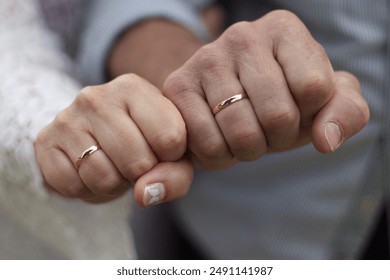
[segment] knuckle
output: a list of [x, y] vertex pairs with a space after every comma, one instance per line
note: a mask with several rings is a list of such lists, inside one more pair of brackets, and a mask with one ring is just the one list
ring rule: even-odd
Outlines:
[[351, 83], [354, 85], [355, 89], [359, 92], [361, 92], [361, 87], [360, 82], [356, 76], [350, 73], [347, 73], [346, 71], [345, 75], [348, 75], [349, 78]]
[[201, 84], [194, 88], [194, 84], [192, 80], [190, 80], [193, 89], [201, 88], [202, 85], [207, 88], [210, 83], [217, 84], [221, 83], [222, 84], [226, 82], [226, 77], [231, 73], [232, 69], [232, 63], [229, 52], [228, 47], [220, 42], [215, 42], [202, 47], [199, 51], [194, 58], [194, 68], [199, 70], [197, 71], [197, 75], [199, 78]]
[[368, 104], [361, 98], [360, 98], [355, 101], [356, 103], [356, 105], [361, 114], [362, 118], [362, 123], [364, 126], [369, 122], [370, 116], [370, 112]]
[[184, 147], [186, 143], [186, 132], [184, 128], [183, 126], [183, 128], [173, 129], [169, 129], [169, 131], [164, 131], [162, 134], [158, 135], [155, 141], [158, 150], [166, 150], [170, 151], [172, 150], [183, 149], [180, 147]]
[[[67, 110], [63, 110], [57, 114], [54, 120], [53, 125], [57, 130], [63, 133], [66, 133], [72, 130], [73, 117], [71, 116]], [[47, 131], [46, 130], [42, 130], [42, 136], [44, 137], [47, 133]]]
[[144, 174], [149, 171], [154, 167], [156, 163], [155, 160], [153, 160], [149, 158], [142, 158], [128, 164], [125, 168], [125, 177], [130, 180], [137, 179]]
[[272, 11], [265, 15], [261, 20], [262, 20], [266, 23], [266, 27], [268, 28], [272, 28], [271, 30], [274, 32], [281, 34], [296, 34], [297, 32], [297, 27], [302, 26], [303, 24], [299, 18], [299, 17], [294, 14], [293, 12], [286, 10], [280, 9], [282, 10], [278, 10]]
[[232, 138], [229, 142], [229, 144], [233, 150], [237, 152], [238, 151], [242, 152], [254, 150], [259, 144], [261, 140], [261, 137], [259, 132], [248, 127], [243, 127], [243, 128], [239, 130], [236, 134], [232, 136]]
[[352, 86], [353, 89], [360, 93], [361, 91], [361, 89], [360, 82], [356, 76], [349, 72], [345, 71], [337, 71], [337, 81], [340, 82], [348, 84], [348, 86]]
[[293, 107], [286, 103], [279, 103], [277, 107], [265, 113], [263, 120], [263, 126], [269, 131], [276, 131], [285, 128], [292, 127], [299, 119], [299, 112]]
[[85, 192], [85, 188], [81, 183], [77, 182], [72, 182], [64, 188], [56, 188], [56, 190], [60, 192], [64, 197], [73, 198], [82, 198]]
[[[323, 62], [324, 65], [330, 65], [329, 59], [326, 51], [324, 47], [318, 42], [313, 39], [312, 41], [311, 39], [311, 44], [310, 48], [313, 53], [315, 53], [316, 57], [320, 60], [319, 61]], [[333, 71], [329, 71], [329, 72], [333, 74]], [[331, 70], [331, 67], [329, 67], [329, 70]]]
[[279, 22], [288, 26], [292, 22], [301, 22], [301, 21], [297, 15], [296, 15], [292, 12], [288, 10], [280, 9], [276, 10], [275, 10], [268, 13], [267, 16], [270, 17], [272, 22]]
[[54, 123], [61, 128], [64, 128], [68, 126], [69, 124], [69, 119], [68, 114], [66, 110], [65, 110], [58, 113], [55, 118]]
[[143, 79], [139, 76], [133, 73], [128, 73], [119, 76], [113, 80], [119, 87], [124, 88], [128, 88], [133, 89], [139, 85], [139, 84], [143, 83]]
[[122, 181], [120, 177], [118, 175], [110, 173], [104, 173], [99, 176], [97, 181], [93, 187], [94, 192], [98, 193], [99, 194], [103, 194], [107, 195], [114, 194], [116, 193], [116, 189], [121, 185]]
[[200, 48], [195, 55], [193, 61], [198, 65], [199, 65], [200, 69], [206, 69], [210, 67], [215, 67], [219, 65], [220, 61], [220, 53], [217, 48], [216, 48], [214, 43], [210, 43], [210, 44], [205, 45]]
[[162, 89], [163, 93], [166, 97], [172, 101], [176, 100], [177, 98], [181, 98], [181, 96], [185, 93], [190, 91], [193, 87], [195, 83], [191, 79], [187, 78], [192, 76], [191, 75], [187, 75], [183, 70], [177, 70], [170, 75], [165, 82]]
[[51, 133], [49, 131], [49, 127], [45, 127], [39, 131], [34, 142], [34, 147], [49, 146], [53, 139], [53, 137], [50, 137]]
[[201, 143], [198, 150], [196, 151], [196, 155], [201, 159], [206, 159], [210, 161], [213, 161], [218, 160], [224, 156], [227, 151], [227, 149], [224, 143], [215, 138], [209, 138]]
[[257, 45], [257, 36], [254, 36], [254, 27], [252, 23], [246, 21], [242, 21], [232, 25], [226, 30], [222, 37], [227, 43], [229, 47], [234, 49], [244, 51], [250, 51], [253, 47]]
[[119, 108], [123, 110], [123, 105], [117, 97], [120, 94], [124, 92], [120, 90], [115, 90], [108, 84], [104, 84], [97, 86], [89, 86], [81, 90], [79, 94], [70, 108], [70, 112], [74, 115], [79, 117], [80, 115], [80, 111], [84, 113], [81, 116], [85, 117], [87, 115], [105, 117], [108, 115], [112, 115], [112, 111]]
[[171, 74], [166, 80], [162, 88], [163, 94], [176, 104], [176, 102], [180, 102], [180, 100], [185, 99], [190, 95], [195, 93], [202, 94], [202, 83], [206, 82], [211, 74], [213, 78], [223, 71], [226, 72], [226, 68], [225, 64], [223, 49], [217, 46], [215, 42], [203, 46], [188, 60], [186, 64]]
[[105, 88], [105, 84], [101, 85], [90, 85], [85, 87], [81, 89], [78, 95], [79, 96], [84, 97], [92, 95], [92, 96], [100, 92]]
[[101, 85], [99, 86], [88, 86], [82, 89], [75, 100], [75, 104], [77, 107], [81, 107], [81, 108], [95, 111], [99, 110], [100, 107], [101, 109], [101, 102], [100, 98], [104, 93], [106, 89], [106, 85]]
[[313, 40], [306, 40], [312, 37], [303, 22], [293, 13], [289, 11], [285, 10], [277, 10], [269, 13], [262, 18], [257, 22], [262, 23], [261, 28], [266, 35], [271, 41], [275, 46], [280, 45], [286, 45], [291, 44], [291, 39], [302, 38], [300, 39], [306, 38], [305, 41], [311, 42]]
[[303, 94], [302, 98], [308, 102], [314, 102], [320, 99], [322, 103], [325, 97], [326, 101], [333, 92], [335, 84], [332, 79], [327, 73], [323, 73], [323, 71], [313, 71], [304, 79], [302, 79], [302, 84], [299, 91]]

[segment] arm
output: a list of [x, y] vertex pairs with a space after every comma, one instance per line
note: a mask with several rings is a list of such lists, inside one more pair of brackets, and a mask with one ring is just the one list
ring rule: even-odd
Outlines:
[[[112, 59], [113, 57], [111, 52], [114, 44], [120, 47], [122, 38], [124, 40], [123, 44], [127, 46], [127, 36], [123, 36], [131, 33], [126, 30], [130, 30], [136, 26], [141, 28], [150, 27], [156, 31], [160, 28], [153, 24], [138, 24], [144, 21], [154, 19], [158, 19], [158, 23], [166, 22], [161, 28], [167, 31], [171, 26], [175, 29], [168, 32], [174, 32], [178, 31], [193, 43], [199, 45], [201, 41], [207, 41], [210, 35], [200, 16], [201, 11], [211, 3], [211, 0], [180, 1], [178, 0], [154, 0], [150, 1], [136, 0], [132, 1], [120, 0], [116, 1], [114, 6], [109, 1], [99, 0], [93, 0], [88, 7], [88, 13], [86, 17], [84, 32], [82, 33], [78, 59], [83, 73], [85, 73], [87, 82], [92, 84], [105, 82], [107, 78], [107, 70], [109, 54]], [[152, 47], [158, 49], [157, 53], [165, 53], [157, 44], [151, 44], [147, 41], [140, 46], [143, 48], [147, 47], [151, 52], [148, 54], [156, 54]], [[109, 66], [109, 70], [114, 72], [108, 74], [111, 78], [116, 75], [128, 70], [120, 66], [118, 72], [114, 66]], [[189, 46], [188, 54], [183, 53], [184, 57], [190, 55], [197, 46]], [[130, 58], [125, 54], [126, 63], [131, 63]], [[156, 43], [162, 38], [152, 38]], [[179, 42], [183, 43], [185, 38], [178, 38]], [[163, 33], [157, 35], [164, 37]], [[132, 49], [126, 52], [131, 53]], [[120, 41], [116, 39], [120, 37]], [[171, 24], [167, 23], [168, 20]]]
[[[154, 84], [160, 88], [168, 75], [178, 68], [194, 53], [205, 43], [189, 29], [182, 25], [167, 19], [157, 18], [149, 18], [127, 29], [116, 41], [113, 45], [107, 57], [106, 68], [106, 72], [109, 78], [113, 78], [126, 73], [136, 73]], [[212, 5], [204, 8], [199, 15], [207, 28], [211, 37], [215, 38], [218, 37], [222, 30], [223, 20], [224, 15], [221, 9], [216, 5]]]
[[109, 54], [107, 61], [107, 72], [109, 77], [115, 77], [125, 73], [136, 73], [161, 88], [167, 76], [182, 65], [194, 52], [202, 46], [202, 42], [185, 28], [170, 21], [162, 19], [152, 19], [143, 22], [126, 31], [113, 46]]

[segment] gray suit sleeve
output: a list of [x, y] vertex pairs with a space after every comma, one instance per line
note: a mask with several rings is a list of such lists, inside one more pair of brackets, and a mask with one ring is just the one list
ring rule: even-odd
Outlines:
[[117, 36], [127, 28], [146, 18], [155, 17], [165, 18], [178, 23], [188, 28], [197, 36], [203, 40], [207, 40], [209, 35], [199, 16], [201, 9], [213, 2], [212, 0], [116, 0], [112, 1], [102, 0], [92, 0], [85, 6], [86, 12], [86, 17], [80, 36], [79, 48], [77, 56], [78, 65], [83, 76], [84, 83], [93, 84], [98, 84], [106, 81], [105, 70], [106, 56]]

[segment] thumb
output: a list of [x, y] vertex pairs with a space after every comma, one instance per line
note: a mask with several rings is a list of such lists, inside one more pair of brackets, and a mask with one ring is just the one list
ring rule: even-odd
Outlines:
[[180, 160], [175, 162], [160, 162], [152, 169], [140, 177], [136, 182], [134, 188], [134, 198], [137, 204], [141, 207], [146, 207], [170, 201], [183, 197], [189, 190], [193, 177], [193, 167], [190, 161], [185, 157]]
[[335, 73], [336, 77], [336, 86], [334, 95], [315, 117], [312, 128], [312, 141], [317, 150], [324, 153], [329, 153], [335, 151], [341, 144], [364, 128], [369, 119], [369, 108], [360, 91], [360, 86], [358, 80], [350, 73], [340, 71]]

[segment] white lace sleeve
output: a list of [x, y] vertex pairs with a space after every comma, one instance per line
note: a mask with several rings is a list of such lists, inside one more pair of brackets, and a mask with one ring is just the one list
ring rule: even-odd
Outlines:
[[35, 1], [15, 0], [1, 0], [0, 5], [0, 121], [0, 175], [2, 179], [17, 180], [21, 177], [28, 176], [26, 188], [33, 188], [39, 192], [41, 179], [35, 165], [33, 147], [34, 140], [39, 130], [51, 120], [59, 110], [69, 104], [81, 86], [69, 74], [71, 70], [71, 64], [67, 58], [61, 51], [55, 37], [45, 28], [43, 18], [39, 14], [38, 6]]
[[7, 258], [17, 259], [22, 258], [101, 258], [105, 259], [116, 258], [134, 258], [131, 235], [127, 222], [129, 211], [128, 197], [124, 196], [121, 200], [103, 205], [91, 205], [74, 200], [67, 200], [47, 192], [42, 185], [41, 176], [35, 161], [33, 144], [38, 131], [51, 121], [58, 112], [72, 101], [80, 88], [79, 83], [69, 74], [73, 71], [71, 62], [60, 49], [59, 41], [46, 27], [36, 0], [0, 0], [0, 213], [0, 259]]

